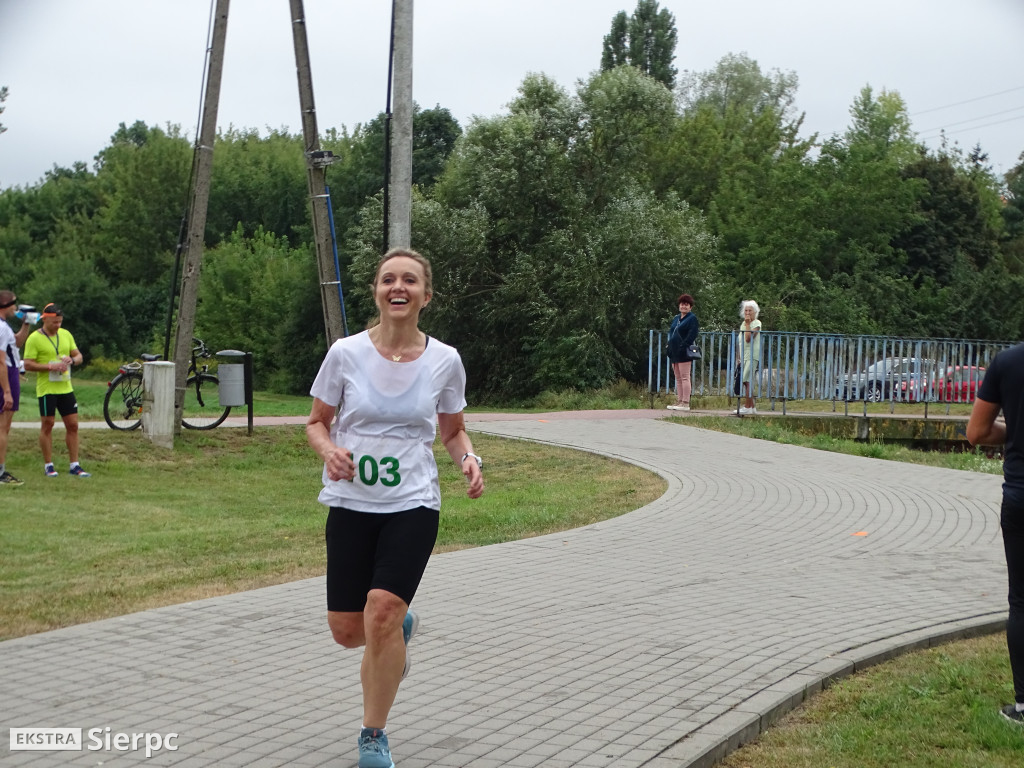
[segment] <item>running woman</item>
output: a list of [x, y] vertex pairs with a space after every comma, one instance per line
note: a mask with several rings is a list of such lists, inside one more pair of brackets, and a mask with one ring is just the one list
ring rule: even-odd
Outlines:
[[436, 428], [448, 453], [467, 479], [469, 498], [480, 498], [484, 489], [481, 458], [475, 454], [464, 425], [465, 373], [458, 351], [420, 332], [417, 321], [433, 295], [430, 262], [415, 251], [398, 247], [385, 254], [378, 265], [372, 288], [380, 320], [368, 330], [333, 343], [310, 390], [314, 401], [306, 427], [308, 442], [324, 463], [319, 501], [329, 507], [326, 529], [328, 623], [335, 641], [346, 648], [364, 647], [361, 669], [363, 720], [358, 742], [359, 768], [394, 768], [385, 727], [400, 684], [409, 669], [408, 643], [418, 627], [418, 616], [409, 608], [437, 538], [440, 504], [438, 473], [432, 450]]

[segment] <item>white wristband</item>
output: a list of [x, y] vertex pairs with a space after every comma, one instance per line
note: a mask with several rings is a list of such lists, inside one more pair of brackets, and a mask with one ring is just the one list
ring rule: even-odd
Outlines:
[[459, 462], [460, 466], [464, 463], [467, 458], [471, 457], [475, 459], [477, 463], [478, 467], [482, 468], [482, 458], [476, 454], [471, 452], [466, 452], [462, 457]]

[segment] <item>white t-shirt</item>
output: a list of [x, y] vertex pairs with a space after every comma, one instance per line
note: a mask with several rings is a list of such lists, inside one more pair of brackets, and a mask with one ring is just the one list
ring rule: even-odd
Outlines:
[[324, 487], [319, 496], [320, 503], [365, 512], [396, 512], [421, 507], [440, 510], [440, 488], [432, 448], [436, 434], [436, 413], [460, 413], [465, 407], [465, 371], [456, 349], [429, 337], [425, 352], [412, 362], [394, 362], [381, 356], [365, 331], [333, 343], [311, 388], [311, 395], [340, 410], [331, 428], [332, 443], [352, 451], [357, 473], [353, 481], [331, 481], [325, 469], [322, 476]]
[[21, 362], [17, 346], [15, 334], [6, 321], [0, 318], [0, 347], [6, 354], [7, 367], [21, 369]]

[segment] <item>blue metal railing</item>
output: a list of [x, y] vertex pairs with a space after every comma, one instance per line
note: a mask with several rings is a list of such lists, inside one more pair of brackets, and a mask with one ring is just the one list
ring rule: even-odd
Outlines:
[[[760, 358], [755, 360], [750, 392], [754, 397], [782, 403], [783, 412], [787, 401], [803, 400], [936, 403], [946, 405], [973, 400], [988, 362], [999, 351], [1017, 342], [911, 338], [782, 332], [761, 332]], [[696, 341], [702, 356], [691, 366], [691, 382], [694, 396], [739, 396], [738, 370], [746, 363], [738, 331], [701, 332]], [[673, 392], [674, 382], [666, 350], [668, 331], [650, 330], [649, 339], [648, 390], [653, 393]]]

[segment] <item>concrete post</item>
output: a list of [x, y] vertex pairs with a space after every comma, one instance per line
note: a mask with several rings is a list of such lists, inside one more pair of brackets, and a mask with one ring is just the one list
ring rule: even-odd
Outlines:
[[391, 163], [389, 191], [391, 203], [388, 243], [390, 247], [411, 247], [412, 185], [413, 91], [412, 85], [413, 71], [413, 0], [394, 0], [394, 70], [393, 79], [394, 103], [390, 151]]
[[166, 361], [144, 362], [143, 369], [143, 388], [142, 426], [144, 435], [157, 446], [174, 449], [174, 408], [175, 386], [175, 363]]

